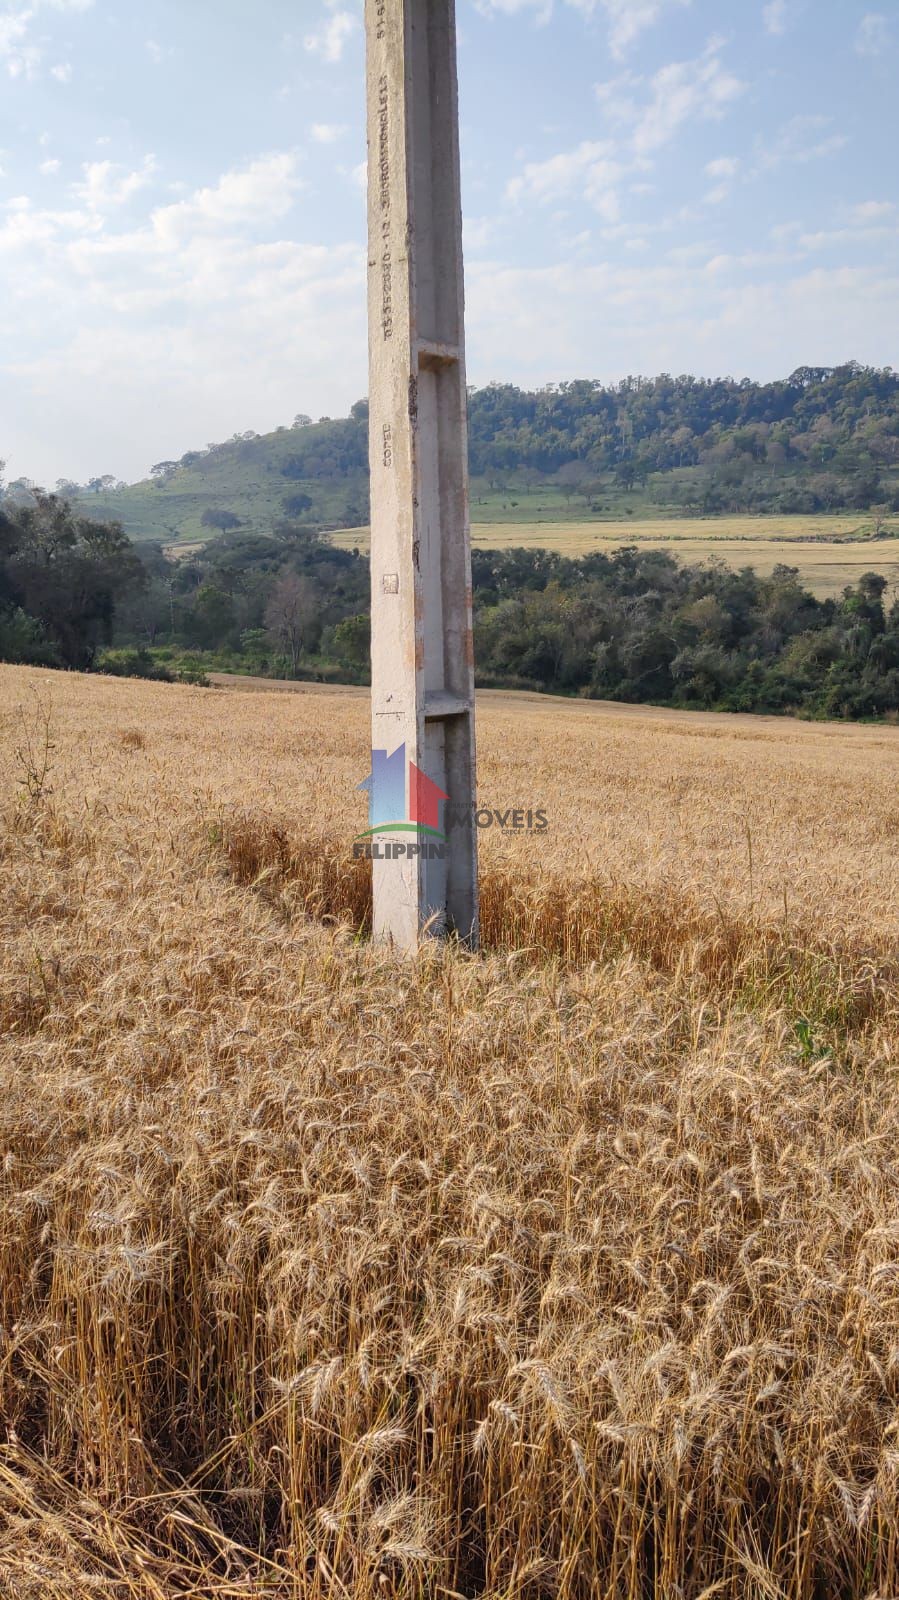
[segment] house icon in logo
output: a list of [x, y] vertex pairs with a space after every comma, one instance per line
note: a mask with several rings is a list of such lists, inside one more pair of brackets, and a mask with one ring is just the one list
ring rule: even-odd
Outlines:
[[369, 828], [363, 837], [384, 832], [405, 832], [445, 837], [440, 828], [440, 805], [450, 797], [413, 762], [406, 760], [406, 747], [404, 742], [391, 755], [385, 750], [373, 750], [371, 774], [358, 788], [369, 793]]

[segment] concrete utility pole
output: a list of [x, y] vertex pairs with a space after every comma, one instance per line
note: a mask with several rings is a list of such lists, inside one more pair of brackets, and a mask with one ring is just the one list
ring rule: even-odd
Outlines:
[[374, 936], [414, 949], [423, 933], [454, 933], [473, 946], [478, 938], [473, 655], [459, 141], [454, 0], [366, 0], [369, 191], [369, 299], [372, 623], [372, 748], [389, 754], [404, 743], [407, 761], [448, 796], [446, 854], [432, 848], [374, 862]]

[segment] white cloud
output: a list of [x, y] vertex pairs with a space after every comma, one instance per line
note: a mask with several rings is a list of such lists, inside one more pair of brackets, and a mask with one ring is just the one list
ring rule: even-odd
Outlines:
[[166, 47], [162, 46], [153, 38], [145, 40], [144, 48], [151, 62], [155, 65], [161, 65], [171, 53]]
[[[365, 254], [355, 242], [314, 246], [278, 236], [260, 241], [258, 227], [287, 216], [298, 186], [294, 154], [267, 154], [133, 225], [121, 207], [99, 216], [85, 207], [68, 211], [43, 210], [23, 196], [0, 213], [0, 258], [10, 258], [0, 305], [0, 411], [16, 415], [8, 431], [9, 454], [29, 476], [49, 478], [106, 469], [137, 477], [153, 458], [179, 454], [188, 444], [231, 435], [240, 420], [264, 429], [291, 417], [303, 402], [339, 415], [364, 390], [366, 373]], [[130, 175], [119, 170], [89, 183], [91, 193], [119, 191]], [[83, 406], [84, 382], [91, 383], [95, 404]]]
[[28, 40], [29, 27], [33, 14], [30, 9], [21, 9], [0, 15], [0, 63], [4, 66], [9, 77], [31, 79], [36, 75], [40, 60], [40, 50]]
[[737, 158], [730, 157], [721, 157], [707, 163], [704, 170], [706, 175], [713, 180], [713, 185], [704, 196], [705, 203], [709, 205], [718, 205], [723, 203], [730, 197], [733, 181], [737, 174], [740, 164]]
[[[696, 33], [710, 9], [577, 0], [554, 0], [552, 13], [574, 25], [577, 49], [606, 64], [594, 107], [542, 108], [520, 134], [506, 128], [491, 165], [468, 155], [466, 241], [470, 257], [469, 359], [473, 382], [496, 376], [534, 383], [591, 368], [605, 377], [635, 369], [765, 370], [853, 353], [882, 362], [884, 344], [899, 335], [889, 245], [866, 244], [899, 226], [876, 176], [854, 182], [842, 158], [831, 176], [821, 159], [844, 147], [842, 111], [778, 125], [765, 73], [754, 82], [752, 112], [738, 98], [751, 71], [733, 45]], [[39, 476], [42, 449], [53, 477], [108, 469], [133, 476], [152, 460], [243, 426], [265, 427], [302, 409], [338, 413], [365, 388], [365, 262], [360, 206], [366, 171], [338, 119], [352, 121], [340, 96], [341, 70], [321, 63], [358, 54], [360, 0], [304, 0], [292, 59], [303, 79], [328, 80], [335, 94], [300, 106], [296, 151], [277, 150], [178, 190], [175, 172], [153, 173], [139, 159], [154, 142], [147, 122], [135, 157], [113, 113], [101, 119], [120, 128], [109, 148], [95, 148], [96, 126], [79, 151], [57, 119], [63, 92], [48, 77], [50, 66], [71, 57], [80, 89], [85, 75], [81, 17], [26, 0], [0, 0], [2, 25], [26, 11], [33, 19], [16, 33], [15, 49], [35, 48], [48, 106], [12, 123], [22, 129], [22, 151], [12, 184], [32, 194], [0, 212], [0, 251], [9, 264], [0, 289], [0, 407], [14, 456], [32, 437], [34, 457], [17, 459], [17, 469]], [[488, 29], [510, 72], [531, 70], [534, 45], [555, 43], [530, 31], [548, 0], [494, 0], [523, 18]], [[302, 195], [315, 150], [331, 171], [335, 195]], [[145, 35], [161, 25], [146, 20], [135, 36], [137, 72], [156, 83]], [[865, 0], [842, 30], [846, 51], [867, 5], [892, 16], [887, 0]], [[849, 84], [845, 112], [860, 162], [863, 130]], [[796, 82], [792, 111], [818, 110], [807, 84]], [[761, 49], [764, 0], [745, 7]], [[836, 262], [871, 263], [880, 254], [887, 265], [839, 274]], [[341, 14], [352, 20], [335, 45], [326, 32]], [[783, 217], [802, 219], [778, 240], [769, 225]], [[711, 210], [738, 192], [741, 204], [723, 218]], [[331, 249], [308, 241], [333, 236], [341, 216], [346, 226]], [[486, 133], [474, 110], [465, 146]], [[803, 163], [816, 160], [820, 182], [809, 186]], [[523, 214], [497, 203], [507, 176], [509, 199]], [[52, 126], [53, 140], [39, 150], [36, 135]], [[95, 405], [83, 407], [84, 382], [91, 382]], [[536, 141], [516, 157], [508, 153], [523, 138]], [[806, 271], [811, 262], [834, 268], [820, 277]], [[607, 36], [625, 66], [611, 65]], [[768, 144], [754, 147], [752, 120]], [[53, 149], [68, 149], [58, 169]]]
[[478, 383], [499, 372], [517, 383], [541, 384], [573, 371], [597, 373], [609, 380], [633, 372], [728, 370], [773, 379], [810, 359], [836, 365], [858, 351], [857, 359], [882, 364], [884, 350], [899, 341], [899, 274], [882, 267], [838, 267], [809, 271], [797, 266], [785, 276], [781, 253], [718, 260], [710, 273], [707, 252], [694, 261], [629, 260], [624, 264], [568, 262], [547, 268], [514, 268], [475, 260], [468, 273], [470, 381]]
[[494, 217], [484, 217], [474, 218], [467, 215], [463, 221], [464, 248], [467, 255], [484, 252], [495, 232], [496, 222]]
[[[691, 0], [600, 0], [609, 20], [611, 50], [616, 59], [623, 57], [642, 32], [657, 22], [665, 11], [673, 4], [689, 4]], [[581, 9], [590, 9], [590, 0], [581, 0]]]
[[[659, 21], [665, 12], [676, 6], [688, 6], [692, 0], [564, 0], [565, 3], [588, 18], [600, 12], [607, 19], [609, 44], [613, 56], [620, 60], [644, 31]], [[533, 13], [538, 24], [543, 25], [550, 21], [554, 10], [553, 0], [475, 0], [478, 9], [487, 15], [496, 14], [514, 16], [528, 12]]]
[[309, 52], [317, 55], [324, 61], [333, 64], [342, 60], [345, 45], [357, 27], [357, 19], [351, 12], [332, 8], [332, 15], [321, 22], [320, 26], [304, 37], [304, 48]]
[[[122, 205], [97, 214], [86, 205], [54, 211], [22, 197], [0, 213], [0, 252], [15, 256], [0, 303], [0, 408], [11, 421], [7, 446], [17, 472], [52, 479], [105, 470], [136, 477], [149, 463], [242, 426], [270, 427], [304, 407], [339, 414], [365, 386], [365, 256], [355, 241], [329, 246], [297, 243], [284, 227], [299, 188], [298, 157], [274, 151], [133, 223]], [[899, 284], [894, 270], [867, 266], [805, 270], [783, 249], [724, 256], [715, 237], [642, 255], [653, 231], [622, 231], [622, 262], [599, 260], [588, 231], [565, 243], [563, 263], [517, 267], [486, 255], [500, 232], [475, 220], [469, 225], [469, 357], [473, 383], [499, 375], [521, 383], [540, 383], [581, 370], [610, 378], [639, 370], [745, 371], [770, 377], [808, 360], [883, 359], [883, 348], [899, 339]], [[549, 205], [590, 181], [592, 170], [626, 158], [601, 141], [589, 142], [521, 174], [523, 196]], [[87, 188], [117, 195], [132, 174], [119, 167]], [[887, 201], [861, 201], [858, 223], [877, 225]], [[718, 156], [706, 176], [726, 183], [734, 157]], [[83, 406], [85, 383], [92, 388], [92, 407]], [[257, 231], [275, 220], [264, 241]], [[599, 196], [613, 175], [605, 169]]]
[[476, 8], [485, 15], [497, 15], [514, 16], [527, 12], [535, 12], [538, 25], [544, 25], [550, 21], [553, 10], [553, 0], [475, 0]]
[[852, 210], [852, 221], [862, 226], [891, 219], [895, 214], [897, 209], [895, 203], [890, 201], [872, 201], [858, 203]]
[[867, 251], [874, 242], [892, 241], [899, 238], [899, 211], [894, 203], [869, 201], [859, 204], [842, 213], [844, 226], [800, 232], [798, 243], [803, 252], [811, 252], [839, 248], [857, 259], [859, 249]]
[[704, 270], [707, 274], [747, 272], [758, 274], [761, 269], [786, 265], [799, 261], [796, 251], [766, 250], [745, 250], [741, 252], [723, 253], [712, 257], [705, 263]]
[[[722, 41], [714, 37], [697, 60], [665, 65], [649, 80], [629, 72], [596, 87], [595, 92], [607, 121], [614, 125], [620, 135], [615, 140], [585, 140], [575, 147], [540, 161], [528, 163], [507, 185], [506, 198], [512, 202], [560, 203], [572, 194], [584, 199], [610, 227], [619, 223], [621, 215], [621, 191], [624, 180], [651, 171], [655, 153], [673, 139], [681, 126], [691, 119], [719, 119], [744, 88], [739, 80], [725, 68], [721, 59]], [[705, 171], [717, 184], [705, 197], [709, 204], [725, 200], [739, 163], [734, 158], [724, 157], [709, 163]], [[645, 185], [630, 183], [627, 190], [633, 194], [645, 192]]]
[[826, 131], [832, 127], [832, 119], [824, 114], [797, 115], [782, 126], [771, 142], [758, 142], [759, 163], [764, 170], [772, 170], [785, 164], [805, 164], [835, 154], [849, 143], [845, 135]]
[[859, 250], [867, 250], [873, 242], [895, 240], [899, 235], [899, 226], [891, 218], [884, 218], [879, 221], [868, 221], [850, 215], [850, 226], [802, 233], [799, 239], [800, 247], [807, 252], [840, 247], [856, 256]]
[[311, 132], [312, 139], [317, 143], [326, 145], [337, 142], [347, 131], [346, 125], [341, 124], [316, 123], [312, 125]]
[[786, 33], [789, 16], [789, 5], [788, 0], [771, 0], [763, 7], [763, 20], [766, 31], [770, 34], [776, 36], [781, 36]]
[[[6, 219], [0, 226], [0, 258], [17, 255], [24, 261], [31, 259], [32, 266], [39, 253], [38, 247], [54, 247], [61, 236], [73, 236], [91, 227], [91, 220], [86, 213], [43, 210], [35, 206], [28, 196], [18, 196], [5, 203]], [[27, 279], [20, 277], [6, 296], [11, 301], [24, 292], [34, 292], [35, 281], [30, 272]]]
[[620, 214], [618, 187], [627, 170], [613, 155], [614, 146], [606, 142], [585, 141], [573, 150], [558, 154], [544, 161], [527, 164], [521, 174], [510, 181], [507, 187], [507, 198], [516, 203], [529, 198], [541, 203], [556, 203], [574, 190], [581, 194], [607, 222], [616, 222]]
[[119, 164], [109, 161], [85, 163], [82, 168], [84, 175], [83, 181], [72, 186], [73, 196], [92, 213], [102, 213], [124, 205], [151, 182], [156, 172], [156, 162], [153, 155], [147, 155], [140, 169], [129, 172]]
[[802, 230], [802, 225], [797, 219], [771, 226], [769, 236], [777, 242], [785, 242], [796, 237]]
[[646, 82], [643, 77], [629, 72], [625, 72], [613, 78], [595, 85], [595, 94], [605, 116], [612, 123], [624, 126], [635, 123], [639, 116], [639, 103], [635, 93]]
[[214, 185], [198, 190], [188, 199], [157, 210], [152, 214], [151, 223], [155, 237], [169, 245], [186, 235], [219, 230], [230, 230], [282, 220], [289, 214], [302, 183], [297, 171], [297, 156], [290, 152], [275, 152], [258, 158], [243, 169], [228, 171]]
[[891, 43], [890, 24], [886, 15], [879, 12], [870, 12], [863, 17], [858, 29], [855, 40], [855, 51], [863, 57], [876, 58], [884, 54], [889, 48]]
[[691, 61], [670, 63], [659, 70], [649, 80], [629, 72], [594, 87], [596, 95], [607, 121], [621, 129], [639, 155], [646, 156], [667, 144], [683, 124], [693, 119], [716, 120], [723, 116], [727, 108], [743, 91], [745, 86], [722, 62], [724, 40], [713, 36], [700, 57]]
[[[26, 4], [16, 3], [10, 4], [0, 17], [0, 64], [10, 78], [30, 81], [38, 76], [44, 55], [44, 40], [34, 38], [34, 28], [41, 11], [53, 11], [61, 13], [84, 13], [92, 8], [95, 0], [29, 0]], [[65, 61], [51, 68], [51, 76], [62, 82], [69, 82], [71, 75], [71, 65]]]

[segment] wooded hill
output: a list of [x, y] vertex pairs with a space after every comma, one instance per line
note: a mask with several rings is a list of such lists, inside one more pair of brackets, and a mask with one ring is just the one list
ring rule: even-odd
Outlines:
[[[516, 521], [545, 512], [576, 519], [671, 514], [695, 515], [899, 510], [899, 373], [850, 363], [837, 368], [809, 367], [773, 384], [689, 377], [628, 378], [611, 387], [583, 379], [531, 391], [495, 383], [470, 394], [470, 449], [473, 520], [480, 522]], [[88, 486], [58, 485], [62, 492], [90, 501], [94, 514], [120, 519], [132, 538], [188, 542], [237, 528], [267, 533], [281, 521], [327, 529], [361, 526], [368, 521], [367, 402], [359, 401], [346, 419], [301, 417], [268, 435], [245, 433], [154, 465], [148, 480], [126, 488], [108, 477], [93, 479]]]

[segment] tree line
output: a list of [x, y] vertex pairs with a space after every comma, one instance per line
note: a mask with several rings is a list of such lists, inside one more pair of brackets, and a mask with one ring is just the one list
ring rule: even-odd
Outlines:
[[78, 514], [65, 499], [35, 491], [26, 505], [0, 504], [0, 659], [90, 670], [103, 647], [110, 642], [128, 596], [143, 589], [146, 579], [144, 563], [120, 525]]
[[338, 550], [304, 526], [284, 521], [267, 537], [231, 531], [185, 559], [171, 561], [158, 543], [132, 544], [118, 522], [99, 522], [59, 496], [33, 489], [27, 503], [0, 502], [0, 659], [81, 670], [132, 671], [158, 677], [202, 674], [203, 659], [279, 676], [318, 671], [329, 662], [363, 672], [368, 658], [368, 563], [357, 553]]
[[510, 385], [491, 385], [471, 395], [471, 473], [502, 483], [503, 474], [550, 476], [591, 503], [599, 500], [611, 477], [625, 492], [656, 478], [655, 495], [666, 504], [681, 504], [686, 512], [712, 514], [720, 511], [811, 513], [844, 509], [899, 508], [899, 373], [852, 363], [836, 368], [800, 368], [787, 379], [767, 384], [688, 376], [630, 377], [611, 387], [585, 379], [529, 393]]
[[[543, 550], [477, 551], [472, 555], [478, 683], [684, 707], [858, 718], [899, 714], [899, 600], [885, 604], [886, 580], [872, 571], [834, 599], [819, 600], [804, 587], [795, 568], [779, 565], [769, 578], [714, 562], [682, 564], [667, 552], [629, 547], [572, 560]], [[312, 530], [286, 521], [266, 536], [231, 531], [179, 562], [168, 560], [160, 546], [133, 546], [119, 525], [87, 518], [58, 496], [36, 493], [28, 506], [0, 504], [0, 659], [77, 669], [202, 678], [209, 669], [366, 682], [370, 642], [368, 561], [358, 551], [338, 550]]]
[[781, 564], [766, 578], [748, 567], [735, 571], [716, 561], [684, 565], [667, 552], [627, 546], [610, 554], [594, 553], [574, 561], [541, 551], [475, 551], [476, 657], [481, 682], [627, 701], [719, 710], [801, 714], [832, 718], [876, 718], [899, 712], [899, 599], [885, 605], [886, 580], [875, 572], [865, 574], [839, 597], [819, 600], [802, 585], [797, 569]]

